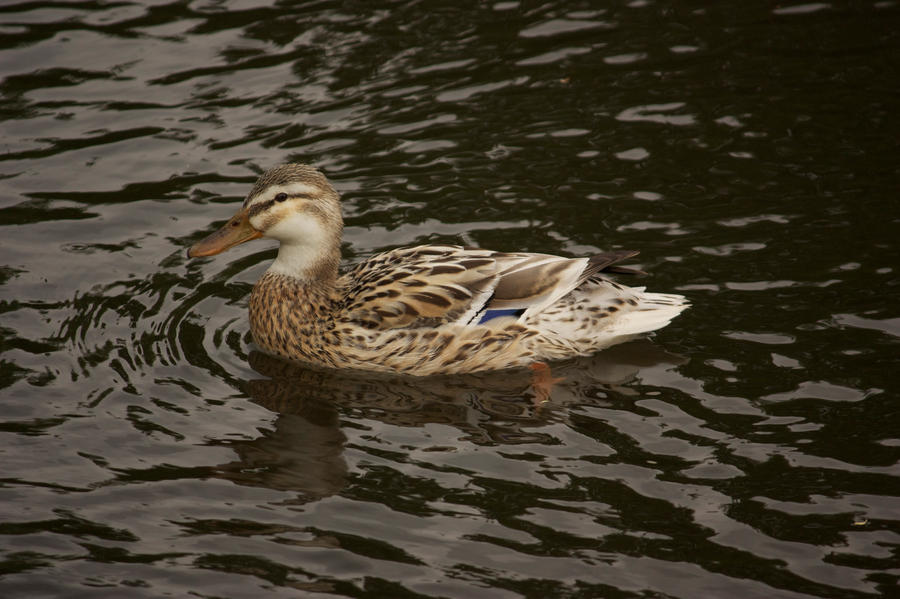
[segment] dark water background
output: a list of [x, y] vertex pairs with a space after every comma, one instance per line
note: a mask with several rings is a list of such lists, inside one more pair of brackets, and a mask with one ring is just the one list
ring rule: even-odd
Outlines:
[[[3, 2], [0, 8], [0, 331], [0, 595], [7, 597], [259, 597], [328, 596], [407, 598], [900, 597], [900, 459], [898, 249], [900, 14], [899, 2], [407, 2], [117, 1]], [[439, 241], [574, 255], [615, 248], [639, 249], [650, 289], [688, 294], [694, 306], [655, 337], [554, 367], [564, 379], [542, 405], [520, 374], [416, 380], [316, 372], [286, 365], [256, 353], [247, 336], [246, 295], [275, 253], [269, 242], [249, 244], [211, 260], [187, 261], [183, 250], [229, 216], [260, 170], [289, 159], [324, 168], [345, 197], [347, 260], [399, 245]]]

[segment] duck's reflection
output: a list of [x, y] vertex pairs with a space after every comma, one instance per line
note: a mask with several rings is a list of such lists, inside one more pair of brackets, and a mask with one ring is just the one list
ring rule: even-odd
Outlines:
[[217, 468], [219, 475], [237, 483], [299, 492], [302, 500], [311, 500], [336, 493], [344, 486], [348, 468], [342, 452], [346, 438], [341, 429], [341, 418], [376, 420], [393, 425], [414, 427], [432, 423], [448, 424], [462, 431], [461, 439], [476, 443], [490, 444], [541, 443], [550, 438], [539, 429], [566, 406], [576, 404], [597, 404], [609, 401], [610, 395], [630, 395], [632, 390], [622, 386], [635, 378], [642, 368], [667, 364], [676, 365], [685, 361], [643, 339], [618, 346], [595, 355], [552, 365], [553, 386], [544, 391], [536, 390], [534, 373], [528, 369], [447, 377], [405, 377], [376, 374], [321, 370], [282, 361], [258, 352], [250, 353], [250, 366], [264, 378], [246, 381], [245, 390], [254, 402], [278, 414], [273, 430], [254, 440], [229, 442], [240, 458]]

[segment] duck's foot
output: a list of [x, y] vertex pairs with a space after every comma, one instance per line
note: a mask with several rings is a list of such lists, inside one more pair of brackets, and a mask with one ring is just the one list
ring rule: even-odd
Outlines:
[[553, 384], [563, 381], [564, 377], [553, 378], [551, 368], [548, 364], [540, 362], [535, 362], [528, 367], [532, 370], [531, 384], [535, 392], [535, 404], [538, 405], [545, 403], [549, 400]]

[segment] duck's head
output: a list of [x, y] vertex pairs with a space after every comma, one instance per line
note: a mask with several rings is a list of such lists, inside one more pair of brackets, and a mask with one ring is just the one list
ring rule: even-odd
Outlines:
[[278, 270], [288, 270], [296, 273], [308, 266], [310, 262], [320, 261], [339, 251], [342, 225], [339, 196], [323, 174], [315, 168], [305, 164], [284, 164], [266, 171], [257, 181], [240, 208], [223, 227], [192, 246], [188, 251], [189, 258], [215, 255], [239, 244], [261, 237], [276, 239], [281, 243], [278, 258], [273, 266]]

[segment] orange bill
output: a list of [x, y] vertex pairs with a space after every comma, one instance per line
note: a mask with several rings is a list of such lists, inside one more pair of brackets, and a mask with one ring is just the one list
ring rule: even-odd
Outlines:
[[215, 255], [244, 242], [261, 237], [262, 233], [253, 228], [249, 222], [247, 215], [244, 211], [239, 211], [221, 228], [195, 244], [188, 251], [188, 258], [201, 257]]

